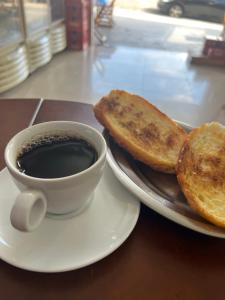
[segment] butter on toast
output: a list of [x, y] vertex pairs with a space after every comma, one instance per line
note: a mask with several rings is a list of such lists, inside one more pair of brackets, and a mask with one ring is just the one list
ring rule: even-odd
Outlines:
[[187, 135], [183, 129], [167, 116], [143, 98], [120, 90], [114, 90], [104, 97], [95, 105], [94, 109], [95, 115], [99, 122], [106, 128], [117, 143], [125, 149], [136, 159], [146, 164], [159, 171], [167, 173], [175, 173], [175, 168], [181, 148]]
[[211, 123], [205, 124], [200, 127], [193, 130], [188, 137], [181, 150], [177, 166], [177, 178], [189, 204], [195, 210], [203, 217], [214, 224], [225, 228], [225, 127], [218, 123], [213, 122]]

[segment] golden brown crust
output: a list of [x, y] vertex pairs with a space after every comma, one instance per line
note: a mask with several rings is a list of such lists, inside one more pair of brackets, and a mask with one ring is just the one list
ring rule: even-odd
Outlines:
[[95, 116], [104, 127], [108, 129], [113, 138], [135, 158], [157, 170], [168, 173], [175, 173], [175, 168], [180, 149], [185, 139], [186, 135], [185, 131], [167, 116], [150, 103], [143, 98], [135, 95], [130, 94], [124, 91], [117, 90], [113, 90], [109, 95], [102, 98], [94, 107]]
[[191, 207], [196, 211], [204, 218], [216, 225], [225, 228], [225, 155], [224, 151], [225, 141], [225, 128], [217, 123], [213, 123], [209, 124], [205, 124], [199, 128], [193, 129], [181, 149], [176, 170], [178, 181], [187, 200]]

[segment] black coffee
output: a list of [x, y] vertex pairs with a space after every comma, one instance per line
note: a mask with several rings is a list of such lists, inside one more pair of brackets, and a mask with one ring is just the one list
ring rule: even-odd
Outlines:
[[86, 141], [75, 137], [63, 136], [49, 136], [38, 140], [26, 146], [18, 157], [17, 160], [17, 166], [21, 172], [33, 177], [42, 178], [58, 178], [67, 176], [75, 174], [80, 172], [88, 168], [96, 162], [98, 156], [96, 150]]

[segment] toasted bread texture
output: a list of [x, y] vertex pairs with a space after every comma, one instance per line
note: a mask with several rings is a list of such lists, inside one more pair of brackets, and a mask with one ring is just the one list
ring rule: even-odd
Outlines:
[[203, 217], [214, 224], [225, 228], [225, 127], [218, 123], [215, 122], [206, 124], [193, 130], [184, 144], [181, 150], [177, 166], [177, 178], [189, 204], [195, 210]]
[[136, 159], [146, 164], [159, 171], [167, 173], [175, 173], [175, 169], [179, 154], [181, 148], [187, 135], [183, 129], [167, 116], [143, 98], [120, 90], [113, 90], [106, 96], [101, 99], [94, 107], [95, 116], [104, 127], [108, 129], [109, 132], [118, 144], [124, 148]]

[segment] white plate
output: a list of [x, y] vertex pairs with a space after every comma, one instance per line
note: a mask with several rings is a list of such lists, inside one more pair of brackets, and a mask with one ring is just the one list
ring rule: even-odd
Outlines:
[[[198, 232], [211, 236], [225, 238], [225, 230], [214, 225], [208, 222], [192, 210], [187, 203], [174, 175], [165, 174], [155, 171], [143, 164], [134, 160], [128, 153], [118, 146], [106, 131], [105, 135], [109, 148], [107, 155], [107, 160], [115, 175], [126, 188], [135, 195], [147, 206], [163, 216], [183, 226]], [[190, 126], [180, 123], [188, 132], [190, 130]]]
[[107, 164], [103, 177], [98, 186], [95, 192], [94, 199], [86, 210], [79, 215], [73, 218], [65, 220], [55, 220], [46, 218], [41, 226], [36, 231], [29, 233], [22, 233], [13, 228], [9, 219], [11, 208], [18, 191], [6, 169], [0, 172], [0, 258], [5, 261], [13, 265], [23, 269], [40, 272], [59, 272], [77, 269], [91, 264], [105, 257], [114, 251], [125, 241], [132, 231], [136, 224], [139, 214], [140, 208], [140, 204], [133, 195], [128, 192], [117, 180], [110, 169]]

